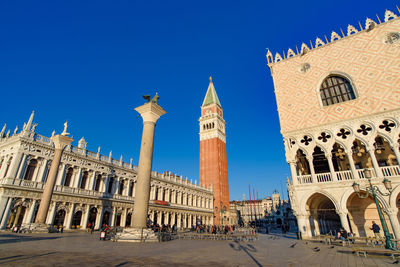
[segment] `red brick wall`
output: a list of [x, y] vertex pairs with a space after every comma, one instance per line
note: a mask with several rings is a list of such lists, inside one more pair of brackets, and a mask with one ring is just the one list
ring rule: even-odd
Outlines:
[[227, 165], [226, 144], [218, 138], [212, 138], [212, 139], [200, 141], [200, 181], [201, 185], [210, 186], [212, 183], [214, 192], [214, 224], [219, 225], [220, 223], [220, 209], [225, 206], [227, 211], [229, 208], [229, 193], [228, 176]]

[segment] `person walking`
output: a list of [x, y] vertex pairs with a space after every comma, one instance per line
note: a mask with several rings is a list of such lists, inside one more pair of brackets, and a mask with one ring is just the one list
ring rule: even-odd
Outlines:
[[372, 228], [370, 228], [373, 232], [375, 236], [375, 238], [379, 239], [381, 237], [380, 234], [380, 227], [374, 222], [376, 221], [372, 221]]

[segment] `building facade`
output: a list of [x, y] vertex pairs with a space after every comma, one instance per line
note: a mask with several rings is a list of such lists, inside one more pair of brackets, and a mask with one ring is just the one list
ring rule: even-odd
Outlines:
[[261, 223], [270, 225], [275, 226], [279, 226], [283, 224], [287, 224], [294, 227], [292, 215], [289, 201], [281, 199], [279, 193], [276, 189], [271, 196], [262, 199], [252, 200], [235, 201], [231, 201], [230, 204], [231, 210], [235, 210], [237, 212], [238, 216], [237, 224], [242, 225], [248, 225], [256, 221]]
[[225, 121], [223, 118], [223, 110], [215, 90], [211, 77], [210, 78], [210, 82], [201, 109], [201, 116], [199, 120], [200, 128], [200, 184], [207, 187], [212, 186], [214, 194], [214, 222], [216, 225], [223, 224], [229, 224], [229, 186], [228, 181], [227, 158], [226, 148]]
[[369, 183], [365, 176], [365, 169], [372, 171], [371, 183], [383, 192], [388, 192], [382, 183], [384, 178], [391, 179], [393, 189], [390, 196], [378, 196], [380, 205], [383, 210], [386, 225], [396, 238], [400, 238], [399, 214], [400, 184], [400, 151], [400, 20], [398, 14], [387, 10], [382, 18], [368, 19], [356, 27], [349, 25], [345, 33], [333, 31], [330, 38], [317, 38], [314, 45], [309, 46], [304, 43], [296, 51], [289, 49], [286, 54], [273, 56], [271, 52], [267, 51], [267, 60], [274, 84], [281, 127], [286, 154], [286, 159], [290, 166], [292, 180], [288, 184], [290, 200], [301, 232], [305, 238], [337, 230], [341, 227], [360, 236], [373, 236], [371, 226], [373, 221], [377, 222], [382, 228], [373, 196], [362, 199], [355, 193], [352, 186], [354, 182], [360, 185], [363, 195]]
[[[112, 158], [111, 151], [108, 157], [100, 154], [100, 147], [97, 153], [88, 151], [86, 141], [82, 138], [77, 147], [70, 145], [64, 150], [58, 172], [52, 200], [48, 214], [46, 223], [50, 225], [63, 225], [66, 229], [77, 228], [85, 229], [89, 223], [94, 224], [97, 230], [104, 222], [114, 226], [130, 227], [133, 222], [132, 213], [134, 205], [138, 168], [131, 163], [123, 162], [122, 157], [118, 160]], [[12, 135], [5, 125], [0, 133], [0, 229], [5, 229], [14, 225], [29, 224], [34, 222], [54, 152], [52, 141], [47, 137], [37, 134], [35, 130], [37, 124], [33, 124], [33, 113], [21, 132], [16, 128]], [[149, 209], [149, 218], [153, 223], [175, 225], [179, 228], [188, 228], [200, 221], [204, 224], [213, 224], [213, 193], [211, 189], [194, 184], [186, 179], [167, 172], [159, 173], [153, 171], [151, 175], [151, 187]]]

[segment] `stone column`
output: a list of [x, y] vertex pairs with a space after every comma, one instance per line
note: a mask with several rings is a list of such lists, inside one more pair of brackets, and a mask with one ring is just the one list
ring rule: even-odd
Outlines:
[[180, 228], [182, 227], [181, 222], [182, 214], [180, 213], [178, 213], [177, 220], [177, 228], [181, 229]]
[[2, 164], [0, 168], [0, 178], [3, 178], [5, 173], [5, 171], [7, 168], [10, 155], [8, 153], [8, 156], [7, 154], [3, 160]]
[[310, 229], [309, 216], [305, 215], [296, 215], [297, 220], [298, 224], [299, 231], [301, 232], [303, 237], [311, 237]]
[[[59, 170], [57, 175], [56, 176], [56, 183], [54, 184], [59, 185], [63, 185], [64, 181], [64, 176], [65, 172], [66, 164], [61, 163], [58, 169]], [[51, 171], [51, 166], [50, 169]], [[50, 176], [50, 173], [49, 174]]]
[[96, 230], [100, 229], [102, 227], [103, 213], [105, 211], [103, 207], [99, 207], [97, 210], [97, 214], [96, 218], [95, 227]]
[[18, 222], [18, 220], [20, 216], [22, 208], [21, 204], [20, 206], [17, 207], [17, 211], [13, 222], [12, 225], [13, 226], [15, 226]]
[[317, 176], [316, 178], [313, 162], [313, 156], [308, 156], [307, 159], [309, 164], [310, 170], [312, 181], [313, 183], [317, 183]]
[[32, 200], [26, 216], [25, 215], [25, 219], [23, 223], [31, 223], [33, 219], [34, 213], [36, 206], [37, 200]]
[[400, 239], [400, 226], [399, 221], [397, 216], [398, 210], [399, 209], [393, 209], [395, 210], [390, 210], [387, 212], [389, 219], [391, 223], [392, 228], [396, 239]]
[[93, 171], [92, 175], [90, 176], [90, 180], [89, 185], [87, 189], [90, 190], [94, 190], [95, 183], [96, 179], [96, 171]]
[[[57, 203], [53, 202], [50, 206], [50, 209], [49, 216], [47, 216], [46, 220], [46, 224], [48, 224], [52, 225], [53, 223], [53, 222], [55, 215], [56, 211]], [[40, 206], [39, 204], [39, 208], [40, 210]]]
[[399, 165], [400, 163], [400, 159], [399, 146], [400, 145], [396, 144], [392, 146], [392, 148], [394, 152], [396, 159]]
[[13, 199], [12, 198], [8, 198], [6, 206], [4, 210], [2, 218], [0, 224], [0, 229], [2, 230], [6, 229], [6, 225], [8, 221], [12, 206]]
[[48, 161], [47, 159], [43, 159], [41, 165], [40, 171], [39, 171], [35, 181], [40, 182], [46, 181], [45, 180], [45, 176], [44, 178], [47, 168]]
[[66, 214], [67, 218], [66, 219], [65, 225], [66, 229], [71, 229], [72, 219], [74, 215], [75, 204], [74, 203], [70, 203], [69, 212], [70, 213]]
[[137, 182], [137, 187], [134, 206], [134, 211], [133, 215], [135, 228], [146, 228], [146, 222], [148, 209], [150, 186], [150, 180], [151, 174], [153, 153], [154, 133], [156, 122], [166, 111], [159, 106], [151, 101], [141, 106], [134, 109], [139, 112], [143, 119], [143, 129], [138, 169], [139, 167]]
[[327, 158], [330, 171], [332, 181], [337, 181], [337, 178], [335, 174], [334, 166], [332, 160], [332, 155], [330, 154], [325, 156], [327, 157], [325, 158]]
[[368, 152], [370, 156], [373, 166], [376, 176], [377, 177], [383, 177], [383, 175], [380, 168], [378, 163], [376, 159], [375, 152], [375, 148], [372, 147], [372, 148], [367, 149]]
[[36, 223], [43, 224], [45, 223], [51, 200], [53, 192], [56, 177], [63, 150], [68, 145], [73, 141], [73, 139], [63, 135], [57, 135], [50, 138], [53, 142], [55, 147], [55, 151], [54, 155], [47, 180], [45, 184], [40, 204], [36, 219]]
[[165, 212], [164, 220], [164, 224], [167, 225], [169, 224], [169, 219], [170, 213], [169, 212]]
[[127, 209], [123, 209], [121, 214], [120, 225], [121, 227], [125, 227], [126, 223]]
[[90, 205], [86, 205], [86, 208], [84, 212], [82, 212], [83, 219], [83, 223], [81, 225], [81, 229], [86, 229], [88, 224], [89, 215], [90, 209]]
[[290, 161], [288, 162], [290, 167], [292, 179], [293, 186], [294, 185], [298, 184], [298, 181], [296, 169], [296, 161]]
[[347, 230], [345, 231], [350, 232], [350, 228], [348, 222], [347, 216], [348, 212], [346, 211], [337, 211], [335, 212], [339, 215], [341, 223], [341, 224], [344, 230]]
[[19, 165], [19, 169], [17, 174], [15, 178], [24, 179], [25, 172], [28, 164], [27, 163], [27, 162], [29, 159], [26, 154], [23, 154], [22, 161], [21, 159], [21, 164]]
[[111, 227], [115, 226], [115, 221], [116, 217], [115, 219], [117, 212], [117, 208], [115, 207], [112, 208], [111, 216], [111, 220], [110, 225]]
[[19, 168], [21, 160], [23, 156], [23, 153], [21, 152], [17, 152], [17, 153], [12, 159], [12, 161], [10, 165], [9, 170], [6, 176], [6, 177], [15, 178], [16, 178], [17, 172]]
[[352, 174], [354, 179], [360, 179], [360, 178], [357, 171], [355, 167], [353, 156], [353, 152], [350, 150], [347, 154], [351, 170]]
[[82, 169], [83, 168], [79, 167], [78, 168], [75, 175], [74, 174], [74, 178], [72, 182], [71, 180], [71, 187], [78, 188], [79, 188], [80, 182], [82, 175]]

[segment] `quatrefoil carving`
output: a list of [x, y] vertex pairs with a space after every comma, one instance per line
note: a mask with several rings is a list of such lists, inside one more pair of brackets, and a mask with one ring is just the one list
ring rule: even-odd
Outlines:
[[301, 141], [301, 143], [303, 143], [307, 146], [312, 140], [312, 138], [306, 135], [305, 135]]
[[322, 142], [327, 142], [329, 138], [330, 140], [331, 136], [332, 135], [327, 134], [329, 133], [323, 132], [322, 132], [318, 138], [318, 140], [322, 140]]
[[337, 136], [343, 138], [341, 139], [346, 139], [348, 138], [346, 137], [350, 135], [350, 131], [344, 128], [343, 128], [339, 130], [339, 133], [337, 133]]
[[364, 135], [368, 135], [371, 130], [372, 132], [372, 128], [370, 126], [364, 124], [360, 125], [360, 128], [358, 129], [357, 130], [358, 133], [362, 133]]
[[383, 129], [388, 132], [391, 132], [392, 128], [394, 128], [396, 126], [394, 122], [388, 120], [384, 120], [383, 122], [382, 120], [382, 125], [379, 126], [380, 129]]

